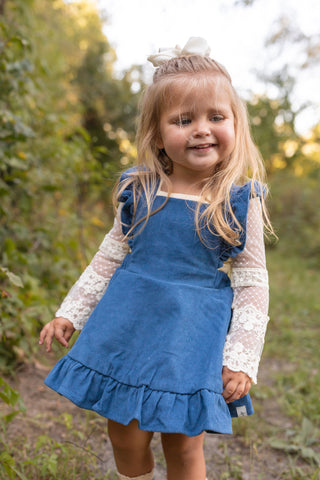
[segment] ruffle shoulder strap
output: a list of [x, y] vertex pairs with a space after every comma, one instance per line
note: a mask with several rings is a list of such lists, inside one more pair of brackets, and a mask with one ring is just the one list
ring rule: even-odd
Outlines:
[[[121, 193], [118, 200], [122, 203], [121, 216], [122, 230], [125, 236], [129, 231], [132, 225], [133, 216], [134, 202], [133, 183], [129, 183]], [[120, 190], [124, 182], [130, 177], [130, 173], [136, 172], [136, 168], [131, 168], [122, 173], [120, 178], [119, 185], [118, 189]]]

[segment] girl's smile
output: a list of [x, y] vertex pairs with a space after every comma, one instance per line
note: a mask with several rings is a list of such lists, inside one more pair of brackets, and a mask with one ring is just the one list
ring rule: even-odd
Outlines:
[[235, 137], [234, 118], [228, 94], [223, 88], [218, 92], [210, 84], [206, 87], [207, 91], [197, 91], [182, 101], [182, 92], [177, 92], [174, 103], [164, 110], [160, 118], [160, 136], [157, 147], [164, 149], [173, 164], [172, 182], [176, 177], [188, 179], [193, 183], [205, 179], [214, 171], [215, 167], [231, 154], [235, 145]]

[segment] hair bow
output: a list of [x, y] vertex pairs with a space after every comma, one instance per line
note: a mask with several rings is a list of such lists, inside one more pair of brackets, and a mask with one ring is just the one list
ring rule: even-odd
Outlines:
[[178, 45], [173, 48], [160, 48], [158, 53], [151, 55], [147, 58], [155, 67], [157, 67], [169, 60], [176, 57], [186, 55], [196, 55], [209, 56], [211, 50], [206, 40], [200, 37], [191, 37], [186, 44], [182, 49]]

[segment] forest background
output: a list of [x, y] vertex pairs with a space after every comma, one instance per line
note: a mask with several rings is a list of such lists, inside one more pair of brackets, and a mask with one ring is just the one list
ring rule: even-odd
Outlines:
[[[32, 462], [34, 445], [30, 445], [29, 462], [18, 450], [19, 442], [7, 436], [10, 424], [23, 409], [23, 398], [8, 385], [19, 366], [39, 361], [37, 339], [41, 327], [52, 318], [60, 301], [91, 258], [112, 222], [111, 192], [118, 174], [134, 162], [136, 155], [134, 140], [138, 100], [144, 85], [144, 67], [136, 65], [119, 75], [114, 69], [116, 54], [103, 32], [103, 17], [92, 1], [65, 2], [61, 0], [0, 0], [0, 374], [0, 396], [5, 409], [1, 417], [2, 428], [0, 478], [83, 478], [76, 472], [74, 476], [58, 473], [57, 453], [51, 445], [51, 463], [39, 460]], [[319, 450], [320, 401], [315, 392], [320, 390], [319, 355], [320, 207], [319, 183], [320, 175], [320, 122], [303, 135], [296, 131], [296, 118], [309, 105], [294, 105], [294, 90], [296, 79], [285, 63], [280, 70], [268, 74], [258, 73], [267, 85], [274, 85], [277, 98], [253, 94], [247, 101], [253, 136], [265, 159], [271, 193], [269, 206], [278, 241], [268, 240], [267, 251], [271, 282], [271, 320], [264, 357], [266, 365], [276, 362], [277, 369], [268, 372], [269, 386], [256, 393], [256, 402], [276, 397], [282, 414], [291, 418], [289, 429], [272, 430], [269, 446], [282, 452], [288, 459], [279, 478], [319, 478], [320, 457]], [[301, 47], [301, 69], [310, 69], [320, 61], [320, 36], [307, 36], [292, 30], [286, 22], [279, 20], [278, 29], [266, 42], [266, 49], [277, 44], [280, 48], [293, 42]], [[258, 432], [252, 429], [246, 436], [259, 447]], [[242, 1], [245, 9], [252, 1]], [[56, 356], [62, 352], [56, 347]]]

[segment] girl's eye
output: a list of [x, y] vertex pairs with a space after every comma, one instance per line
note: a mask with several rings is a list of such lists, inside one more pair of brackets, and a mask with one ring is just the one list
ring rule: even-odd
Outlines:
[[175, 121], [175, 124], [179, 126], [185, 126], [190, 124], [191, 123], [191, 119], [187, 118], [184, 118], [183, 117], [179, 118], [179, 119]]
[[214, 114], [211, 118], [211, 121], [216, 122], [222, 121], [224, 119], [223, 115], [217, 114], [215, 116]]

